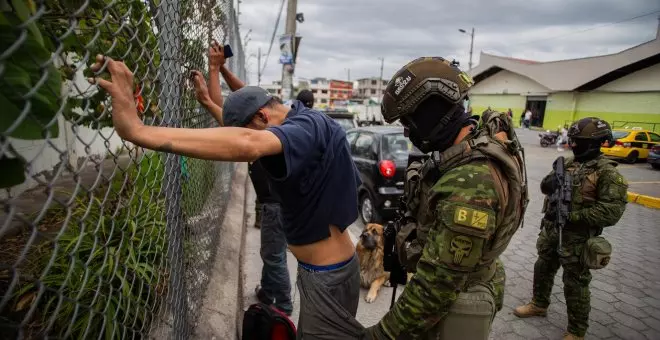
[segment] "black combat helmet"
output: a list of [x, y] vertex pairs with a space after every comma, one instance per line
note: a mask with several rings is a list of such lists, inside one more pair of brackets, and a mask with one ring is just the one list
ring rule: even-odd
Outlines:
[[438, 95], [452, 105], [462, 105], [462, 101], [467, 95], [468, 90], [473, 84], [472, 79], [455, 65], [441, 57], [421, 57], [409, 63], [395, 73], [388, 85], [383, 96], [381, 108], [384, 120], [389, 123], [413, 113], [419, 104], [432, 95]]
[[589, 117], [578, 120], [570, 127], [568, 133], [568, 138], [579, 139], [588, 139], [601, 140], [610, 138], [612, 134], [612, 131], [609, 123], [596, 117]]
[[424, 152], [437, 147], [440, 144], [445, 145], [449, 136], [443, 136], [443, 130], [456, 134], [460, 128], [454, 129], [458, 112], [464, 115], [463, 102], [473, 84], [472, 79], [455, 65], [441, 57], [421, 57], [407, 64], [396, 73], [388, 84], [382, 99], [381, 110], [384, 120], [389, 123], [400, 120], [402, 124], [410, 130], [410, 138], [413, 143]]
[[600, 145], [606, 141], [610, 142], [613, 138], [612, 135], [612, 131], [609, 123], [596, 117], [587, 117], [579, 120], [572, 124], [568, 131], [568, 136], [572, 145], [572, 150], [575, 156], [576, 160], [585, 160], [592, 159], [600, 155]]

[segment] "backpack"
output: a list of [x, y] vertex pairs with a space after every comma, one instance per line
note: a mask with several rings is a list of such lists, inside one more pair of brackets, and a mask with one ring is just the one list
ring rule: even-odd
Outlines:
[[249, 306], [248, 310], [244, 314], [242, 329], [242, 340], [292, 340], [296, 339], [296, 327], [286, 314], [274, 307], [261, 303], [257, 303]]

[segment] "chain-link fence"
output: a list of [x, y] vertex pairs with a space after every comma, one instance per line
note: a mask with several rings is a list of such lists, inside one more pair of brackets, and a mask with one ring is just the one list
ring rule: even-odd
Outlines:
[[112, 106], [106, 93], [86, 82], [95, 55], [103, 54], [125, 62], [135, 75], [135, 100], [145, 124], [202, 128], [217, 124], [196, 101], [189, 75], [191, 70], [208, 71], [206, 54], [210, 39], [233, 46], [234, 56], [227, 61], [229, 67], [244, 80], [244, 58], [236, 15], [231, 0], [0, 0], [0, 206], [0, 338], [72, 338], [76, 339], [163, 338], [186, 338], [193, 332], [215, 252], [233, 170], [233, 164], [204, 161], [144, 150], [120, 139], [112, 128]]

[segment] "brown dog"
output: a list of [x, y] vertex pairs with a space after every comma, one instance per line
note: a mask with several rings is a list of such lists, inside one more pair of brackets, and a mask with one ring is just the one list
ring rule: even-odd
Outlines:
[[365, 228], [360, 236], [360, 239], [356, 246], [356, 251], [358, 255], [360, 266], [360, 273], [361, 287], [370, 289], [364, 300], [368, 303], [372, 303], [377, 298], [379, 289], [389, 280], [389, 273], [384, 271], [383, 263], [384, 251], [383, 226], [378, 224], [370, 223]]

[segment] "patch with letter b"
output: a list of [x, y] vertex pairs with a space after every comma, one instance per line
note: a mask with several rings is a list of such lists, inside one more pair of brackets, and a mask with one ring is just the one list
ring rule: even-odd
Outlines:
[[486, 230], [489, 224], [489, 220], [491, 217], [488, 212], [470, 208], [464, 207], [457, 207], [454, 211], [454, 217], [453, 222], [456, 224], [476, 229], [482, 230]]

